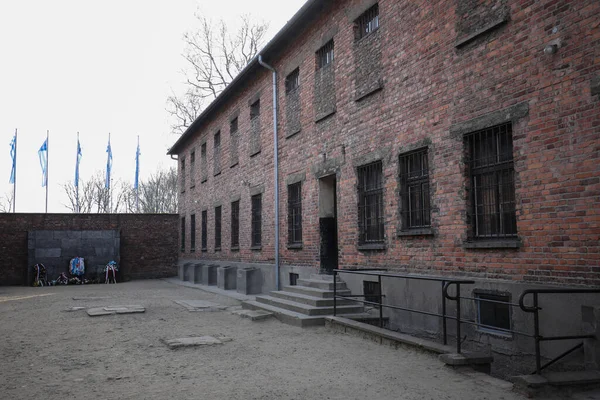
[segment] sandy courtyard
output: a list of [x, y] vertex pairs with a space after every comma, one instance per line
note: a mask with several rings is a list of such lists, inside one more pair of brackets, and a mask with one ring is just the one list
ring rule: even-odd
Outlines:
[[[191, 312], [174, 301], [181, 300], [205, 300], [231, 307], [240, 306], [236, 300], [195, 289], [182, 287], [163, 281], [138, 281], [113, 285], [97, 285], [42, 288], [0, 287], [0, 399], [344, 399], [491, 399], [523, 399], [510, 391], [510, 384], [481, 374], [460, 373], [443, 366], [434, 356], [414, 351], [385, 347], [357, 337], [333, 333], [324, 328], [299, 328], [283, 324], [274, 319], [256, 322], [232, 314], [232, 308], [209, 312]], [[169, 349], [161, 340], [204, 335], [230, 337], [232, 341], [210, 347]], [[66, 312], [71, 307], [97, 307], [112, 305], [143, 305], [146, 313], [91, 317], [83, 310]]]

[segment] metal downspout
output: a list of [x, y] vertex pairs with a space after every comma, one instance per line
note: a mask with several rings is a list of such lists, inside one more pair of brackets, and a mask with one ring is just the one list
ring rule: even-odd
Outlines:
[[258, 59], [259, 64], [272, 72], [273, 80], [273, 114], [274, 136], [274, 194], [275, 226], [275, 258], [276, 290], [280, 290], [280, 276], [279, 269], [280, 271], [279, 256], [279, 195], [278, 190], [279, 186], [278, 173], [278, 128], [277, 105], [277, 72], [273, 67], [265, 63], [262, 58], [262, 55], [259, 54]]

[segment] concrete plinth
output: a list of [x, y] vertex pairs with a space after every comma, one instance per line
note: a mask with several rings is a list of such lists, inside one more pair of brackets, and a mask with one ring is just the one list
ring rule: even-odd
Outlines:
[[203, 264], [201, 263], [196, 263], [192, 265], [191, 269], [190, 282], [193, 283], [202, 283], [202, 268]]
[[252, 267], [246, 267], [244, 268], [238, 268], [237, 273], [237, 277], [236, 288], [237, 292], [248, 295], [261, 293], [261, 277], [260, 270]]
[[217, 269], [217, 284], [218, 288], [226, 290], [232, 290], [236, 289], [237, 283], [237, 267], [231, 266], [224, 266]]
[[183, 280], [186, 281], [190, 281], [190, 272], [193, 264], [191, 263], [184, 263], [183, 266]]
[[214, 265], [210, 264], [212, 265], [203, 265], [202, 268], [202, 283], [205, 285], [216, 285], [217, 283], [217, 271], [218, 265]]
[[585, 365], [587, 369], [597, 370], [600, 369], [600, 305], [592, 306], [584, 305], [582, 308], [582, 330], [584, 334], [594, 335], [594, 338], [584, 340], [584, 353]]

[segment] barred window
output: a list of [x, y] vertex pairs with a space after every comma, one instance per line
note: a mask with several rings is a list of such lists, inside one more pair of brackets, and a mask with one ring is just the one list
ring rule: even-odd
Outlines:
[[289, 74], [286, 78], [285, 80], [285, 84], [286, 94], [290, 93], [291, 92], [299, 87], [299, 68], [297, 68]]
[[185, 226], [186, 228], [185, 221], [185, 217], [182, 217], [181, 220], [181, 240], [180, 249], [182, 253], [185, 252], [185, 238], [186, 240], [185, 233]]
[[231, 203], [231, 249], [235, 249], [239, 248], [239, 200]]
[[214, 174], [215, 176], [221, 173], [221, 142], [220, 131], [219, 131], [214, 134]]
[[192, 189], [195, 185], [195, 151], [192, 151], [190, 155], [190, 186]]
[[195, 251], [196, 233], [196, 218], [195, 214], [192, 214], [190, 220], [190, 251], [193, 252]]
[[183, 158], [181, 159], [180, 168], [180, 179], [181, 177], [180, 185], [180, 189], [182, 193], [185, 191], [185, 180], [186, 176], [185, 167], [185, 158]]
[[257, 247], [261, 246], [262, 242], [261, 232], [262, 206], [262, 194], [252, 196], [251, 201], [251, 247]]
[[234, 166], [234, 165], [238, 164], [239, 160], [238, 153], [238, 118], [236, 117], [230, 121], [230, 166]]
[[379, 28], [379, 11], [378, 4], [375, 4], [361, 15], [355, 22], [355, 37], [357, 40], [362, 38], [373, 32]]
[[359, 223], [359, 244], [380, 243], [384, 241], [383, 190], [382, 161], [378, 161], [358, 168], [358, 195], [359, 203], [358, 207]]
[[201, 183], [207, 182], [208, 176], [207, 153], [207, 147], [206, 143], [202, 143], [201, 148], [201, 170], [202, 174]]
[[201, 241], [202, 239], [201, 247], [202, 245], [202, 251], [207, 251], [207, 244], [208, 240], [207, 235], [207, 210], [203, 210], [201, 216], [202, 220], [201, 221], [202, 236]]
[[251, 104], [250, 109], [250, 119], [252, 120], [260, 116], [260, 99]]
[[516, 237], [517, 232], [516, 225], [514, 175], [512, 123], [507, 123], [466, 135], [471, 192], [470, 199], [472, 203], [470, 209], [471, 236], [475, 238], [495, 238]]
[[215, 223], [214, 228], [215, 226], [215, 251], [221, 250], [221, 210], [222, 210], [221, 206], [217, 206], [216, 208], [215, 206]]
[[288, 244], [302, 244], [302, 207], [301, 186], [301, 182], [299, 182], [288, 186]]
[[322, 68], [332, 63], [334, 59], [334, 43], [333, 39], [328, 42], [316, 52], [316, 60], [317, 70]]
[[401, 228], [403, 231], [417, 228], [431, 227], [430, 206], [429, 181], [428, 156], [428, 152], [426, 148], [399, 156], [400, 178], [401, 221]]

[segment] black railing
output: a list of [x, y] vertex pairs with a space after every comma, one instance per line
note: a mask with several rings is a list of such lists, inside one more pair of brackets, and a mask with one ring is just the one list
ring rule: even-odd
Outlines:
[[[443, 344], [447, 345], [447, 319], [456, 320], [456, 347], [457, 353], [461, 353], [461, 325], [466, 324], [489, 329], [499, 333], [512, 334], [533, 338], [535, 342], [535, 348], [536, 370], [531, 373], [540, 375], [541, 371], [582, 347], [583, 343], [578, 344], [542, 365], [541, 360], [541, 342], [595, 338], [593, 334], [566, 335], [556, 336], [544, 336], [540, 334], [540, 317], [539, 294], [583, 294], [600, 293], [600, 288], [596, 289], [529, 289], [522, 292], [518, 303], [474, 297], [467, 297], [461, 296], [461, 285], [474, 284], [473, 280], [461, 280], [449, 278], [382, 273], [371, 270], [334, 270], [334, 317], [337, 313], [337, 299], [347, 299], [379, 307], [379, 326], [383, 327], [383, 308], [394, 309], [442, 318]], [[382, 277], [427, 281], [436, 281], [442, 283], [441, 314], [433, 312], [387, 304], [383, 304], [383, 296]], [[478, 321], [461, 318], [461, 300], [469, 300], [477, 302], [497, 303], [520, 308], [523, 312], [532, 313], [534, 320], [534, 334], [483, 324]], [[366, 295], [349, 295], [341, 296], [337, 294], [337, 273], [377, 276], [380, 290], [379, 295], [372, 294]], [[447, 299], [456, 302], [456, 315], [452, 316], [447, 314]], [[355, 299], [367, 297], [379, 297], [379, 303]], [[534, 303], [530, 306], [525, 304], [525, 297], [532, 294]], [[454, 295], [450, 294], [449, 289], [453, 284], [455, 288]]]
[[[594, 335], [574, 335], [552, 336], [541, 336], [540, 331], [539, 312], [542, 308], [539, 305], [538, 294], [581, 294], [600, 293], [600, 289], [530, 289], [524, 291], [519, 298], [519, 303], [520, 307], [524, 312], [533, 313], [534, 317], [534, 333], [535, 345], [536, 369], [533, 373], [540, 374], [542, 370], [576, 350], [582, 347], [584, 343], [580, 343], [556, 357], [544, 365], [541, 365], [541, 351], [540, 346], [542, 341], [554, 341], [580, 339], [594, 338]], [[525, 297], [530, 294], [533, 296], [533, 306], [524, 305]]]
[[[464, 284], [474, 284], [475, 282], [471, 280], [463, 280], [448, 278], [381, 273], [366, 270], [341, 270], [337, 269], [333, 270], [334, 282], [334, 316], [337, 316], [337, 299], [343, 299], [355, 301], [379, 307], [379, 325], [383, 328], [383, 309], [386, 308], [400, 310], [440, 318], [442, 319], [443, 341], [446, 346], [448, 342], [447, 331], [447, 319], [457, 320], [457, 353], [461, 353], [461, 348], [460, 331], [461, 327], [460, 320], [460, 286]], [[383, 296], [382, 277], [412, 280], [441, 282], [441, 304], [442, 312], [441, 314], [434, 312], [387, 304], [383, 304]], [[380, 291], [379, 295], [349, 295], [341, 296], [337, 294], [337, 274], [340, 273], [374, 276], [377, 276], [379, 284]], [[447, 315], [446, 298], [456, 301], [456, 306], [458, 311], [456, 316]], [[456, 289], [457, 297], [453, 298], [447, 297], [447, 288], [451, 285], [456, 285]], [[357, 298], [366, 297], [379, 297], [379, 303], [363, 300], [356, 300]]]

